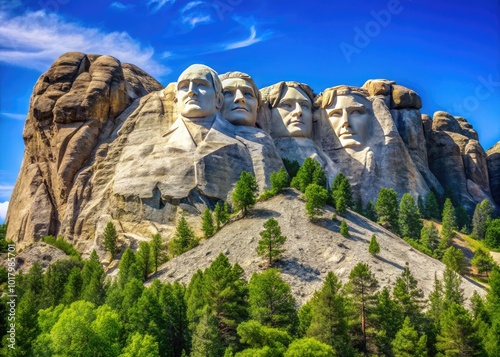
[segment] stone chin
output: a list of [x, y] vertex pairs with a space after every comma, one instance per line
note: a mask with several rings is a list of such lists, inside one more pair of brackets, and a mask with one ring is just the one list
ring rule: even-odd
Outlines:
[[256, 118], [250, 113], [246, 111], [229, 111], [224, 110], [221, 115], [228, 121], [234, 125], [239, 126], [248, 126], [255, 127]]
[[350, 136], [352, 137], [339, 138], [340, 143], [343, 148], [360, 149], [362, 149], [366, 146], [355, 136]]

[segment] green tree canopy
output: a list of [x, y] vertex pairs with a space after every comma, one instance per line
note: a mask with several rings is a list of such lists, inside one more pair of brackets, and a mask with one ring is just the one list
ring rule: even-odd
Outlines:
[[486, 232], [487, 224], [492, 217], [494, 211], [494, 207], [488, 199], [484, 199], [484, 200], [476, 205], [473, 216], [472, 220], [472, 224], [473, 228], [472, 235], [477, 239], [481, 240], [485, 238]]
[[243, 210], [242, 211], [244, 217], [250, 208], [256, 203], [256, 198], [258, 187], [257, 182], [254, 175], [248, 172], [243, 171], [240, 176], [239, 180], [237, 181], [236, 186], [232, 194], [232, 198], [234, 206], [235, 211]]
[[306, 213], [311, 220], [317, 217], [321, 213], [321, 209], [326, 203], [328, 195], [328, 191], [324, 188], [318, 184], [312, 183], [307, 186], [307, 189], [305, 189], [306, 207]]
[[212, 213], [208, 207], [204, 210], [202, 218], [202, 230], [204, 234], [204, 238], [206, 239], [210, 237], [215, 233], [215, 229], [213, 219]]
[[313, 338], [301, 338], [293, 341], [288, 348], [283, 357], [332, 357], [336, 356], [334, 349], [330, 346], [319, 341]]
[[369, 252], [371, 255], [375, 255], [380, 253], [380, 247], [378, 243], [375, 235], [372, 235], [369, 246]]
[[326, 174], [319, 163], [319, 162], [311, 158], [306, 158], [304, 162], [298, 171], [296, 176], [291, 180], [291, 186], [298, 189], [302, 192], [306, 192], [307, 187], [311, 184], [315, 184], [325, 188], [327, 183]]
[[410, 194], [407, 193], [403, 195], [400, 203], [399, 212], [399, 225], [401, 236], [411, 238], [415, 240], [419, 239], [422, 227], [422, 223], [420, 219], [420, 213], [416, 204], [413, 198]]
[[387, 224], [392, 232], [399, 233], [399, 210], [398, 199], [396, 191], [384, 187], [380, 190], [375, 206], [379, 221], [382, 225]]
[[349, 230], [346, 222], [343, 220], [340, 225], [340, 232], [342, 235], [343, 236], [347, 238], [348, 236], [349, 238]]
[[272, 266], [275, 261], [280, 258], [280, 257], [285, 250], [282, 248], [287, 238], [281, 234], [281, 228], [277, 220], [273, 218], [269, 218], [264, 224], [265, 230], [260, 232], [261, 238], [258, 243], [257, 250], [258, 255], [267, 258], [270, 266]]
[[117, 252], [117, 238], [118, 238], [115, 226], [112, 222], [108, 222], [104, 231], [104, 245], [107, 251], [111, 254], [112, 258], [115, 258], [114, 257]]
[[445, 200], [442, 217], [442, 223], [441, 236], [444, 240], [453, 238], [454, 233], [454, 229], [456, 228], [455, 219], [455, 210], [450, 197]]
[[499, 218], [492, 220], [488, 225], [486, 232], [485, 239], [485, 245], [490, 248], [500, 248], [500, 218]]
[[175, 238], [170, 242], [168, 248], [170, 252], [173, 256], [179, 255], [189, 250], [198, 244], [197, 240], [195, 237], [194, 233], [184, 216], [182, 216], [177, 225], [176, 230]]
[[426, 346], [427, 342], [426, 334], [419, 337], [418, 333], [412, 325], [409, 318], [406, 317], [403, 325], [396, 335], [395, 339], [392, 341], [393, 351], [395, 357], [428, 357]]
[[438, 202], [437, 202], [435, 194], [431, 191], [429, 191], [429, 192], [426, 196], [424, 204], [425, 206], [425, 214], [424, 218], [428, 219], [432, 219], [439, 220], [441, 219]]

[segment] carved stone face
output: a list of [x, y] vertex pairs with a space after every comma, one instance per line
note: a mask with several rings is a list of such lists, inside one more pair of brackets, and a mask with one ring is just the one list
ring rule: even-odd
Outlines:
[[328, 118], [333, 129], [343, 147], [359, 147], [364, 146], [369, 138], [371, 123], [371, 114], [369, 110], [370, 102], [365, 98], [361, 96], [353, 94], [347, 94], [343, 95], [338, 95], [334, 100], [332, 105], [326, 108]]
[[255, 126], [257, 116], [258, 102], [256, 94], [251, 85], [247, 80], [240, 78], [229, 78], [222, 81], [224, 100], [222, 111], [222, 116], [234, 125]]
[[178, 112], [184, 117], [192, 119], [203, 118], [207, 118], [215, 114], [220, 108], [220, 104], [217, 97], [213, 82], [212, 75], [202, 66], [193, 65], [187, 68], [179, 77], [177, 84], [176, 100]]
[[311, 137], [312, 129], [312, 121], [313, 117], [312, 112], [312, 104], [309, 98], [300, 88], [292, 87], [286, 87], [277, 106], [272, 109], [271, 130], [273, 137]]

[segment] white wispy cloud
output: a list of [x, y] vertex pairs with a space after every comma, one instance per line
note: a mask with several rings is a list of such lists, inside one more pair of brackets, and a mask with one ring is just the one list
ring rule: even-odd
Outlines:
[[212, 17], [209, 15], [191, 14], [193, 15], [189, 15], [182, 18], [182, 22], [186, 24], [188, 24], [193, 28], [197, 26], [199, 24], [208, 23], [212, 22]]
[[10, 197], [14, 188], [14, 186], [12, 185], [0, 185], [0, 197]]
[[204, 2], [202, 1], [191, 1], [180, 10], [181, 15], [182, 14], [189, 10], [202, 4], [204, 4]]
[[45, 71], [54, 60], [65, 52], [74, 51], [111, 55], [123, 62], [130, 62], [140, 67], [152, 75], [157, 76], [168, 74], [171, 70], [158, 62], [154, 57], [154, 49], [149, 46], [143, 46], [140, 41], [133, 38], [126, 32], [105, 32], [97, 28], [85, 27], [79, 24], [68, 22], [56, 14], [50, 14], [43, 10], [34, 12], [28, 12], [21, 16], [11, 17], [5, 12], [0, 12], [0, 57], [0, 61], [15, 65]]
[[171, 5], [175, 3], [177, 1], [175, 0], [148, 0], [147, 5], [149, 7], [150, 7], [152, 12], [154, 13], [158, 11], [162, 8], [167, 5]]
[[5, 220], [9, 204], [9, 201], [5, 201], [0, 203], [0, 220], [3, 222]]
[[131, 4], [124, 4], [120, 2], [114, 2], [109, 5], [110, 8], [120, 11], [126, 11], [131, 9], [135, 7], [135, 5]]
[[257, 37], [257, 32], [255, 26], [251, 26], [250, 29], [250, 35], [247, 39], [240, 41], [229, 43], [224, 46], [224, 50], [228, 50], [246, 47], [250, 46], [263, 40], [263, 37]]
[[3, 116], [8, 118], [11, 119], [23, 121], [27, 119], [26, 118], [27, 114], [22, 114], [10, 113], [0, 112], [0, 116]]

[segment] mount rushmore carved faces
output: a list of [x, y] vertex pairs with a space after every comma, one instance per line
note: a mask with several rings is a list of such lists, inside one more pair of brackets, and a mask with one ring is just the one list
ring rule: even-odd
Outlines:
[[313, 101], [314, 95], [312, 89], [308, 86], [304, 84], [296, 82], [280, 82], [271, 87], [268, 103], [271, 109], [271, 136], [275, 138], [282, 137], [311, 137], [313, 124]]
[[341, 144], [345, 148], [363, 148], [366, 144], [371, 135], [372, 107], [371, 102], [367, 99], [368, 93], [362, 89], [345, 86], [337, 86], [325, 90], [321, 96], [317, 99], [321, 107], [325, 110], [331, 126], [338, 138]]
[[251, 126], [256, 126], [257, 115], [257, 111], [260, 105], [260, 93], [252, 78], [248, 74], [234, 71], [236, 72], [228, 72], [218, 77], [222, 81], [224, 99], [222, 111], [222, 116], [234, 125]]

